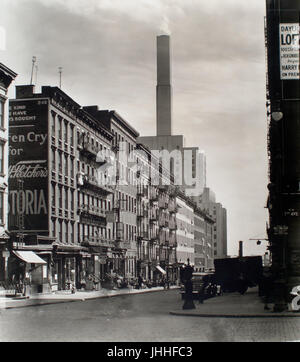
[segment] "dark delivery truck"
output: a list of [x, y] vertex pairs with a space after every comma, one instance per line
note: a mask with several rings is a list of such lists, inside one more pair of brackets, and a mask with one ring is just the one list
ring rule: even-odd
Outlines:
[[244, 257], [226, 258], [214, 260], [216, 284], [221, 285], [222, 291], [225, 292], [235, 292], [237, 291], [243, 294], [247, 291], [248, 287], [253, 287], [259, 284], [262, 277], [263, 267], [262, 260], [262, 256], [246, 256]]

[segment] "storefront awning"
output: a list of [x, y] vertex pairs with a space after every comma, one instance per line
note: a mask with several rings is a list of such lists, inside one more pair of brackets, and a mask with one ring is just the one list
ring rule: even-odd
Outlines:
[[158, 265], [156, 267], [164, 276], [166, 273], [166, 271]]
[[13, 251], [14, 254], [19, 258], [27, 263], [43, 264], [47, 264], [45, 261], [32, 251]]

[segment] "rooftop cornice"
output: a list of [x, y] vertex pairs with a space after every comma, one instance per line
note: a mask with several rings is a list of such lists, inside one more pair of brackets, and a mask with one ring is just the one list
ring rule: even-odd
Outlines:
[[2, 63], [0, 63], [0, 71], [1, 71], [7, 75], [8, 76], [12, 78], [12, 80], [15, 79], [18, 74], [13, 71]]
[[6, 66], [4, 64], [0, 63], [0, 82], [3, 83], [5, 89], [7, 90], [13, 80], [16, 78], [17, 74]]
[[135, 137], [137, 138], [140, 135], [138, 131], [137, 131], [123, 118], [114, 110], [112, 110], [111, 112], [110, 110], [110, 114], [125, 128]]
[[92, 116], [89, 112], [82, 108], [81, 107], [78, 111], [78, 115], [84, 122], [88, 123], [91, 127], [96, 129], [102, 134], [110, 140], [112, 140], [114, 136], [112, 132], [110, 131], [100, 123], [99, 122], [96, 118]]
[[71, 105], [74, 109], [74, 110], [78, 110], [82, 107], [69, 96], [58, 87], [44, 86], [43, 85], [41, 95], [50, 97], [54, 99], [56, 101], [60, 103], [63, 103], [60, 101], [63, 101], [65, 105], [67, 104]]

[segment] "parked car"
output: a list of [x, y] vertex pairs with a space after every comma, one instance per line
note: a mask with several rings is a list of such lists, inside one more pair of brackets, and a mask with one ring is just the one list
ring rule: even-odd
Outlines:
[[[215, 281], [214, 273], [210, 272], [194, 272], [192, 277], [193, 289], [193, 295], [194, 299], [198, 299], [200, 296], [204, 299], [206, 299], [217, 295], [221, 295], [221, 289], [219, 285], [219, 288]], [[180, 293], [183, 300], [184, 300], [185, 296], [185, 288], [184, 284], [182, 284], [180, 289]]]

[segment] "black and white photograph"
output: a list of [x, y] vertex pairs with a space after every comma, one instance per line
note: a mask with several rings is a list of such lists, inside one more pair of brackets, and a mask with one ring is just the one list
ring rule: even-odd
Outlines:
[[188, 360], [196, 356], [200, 342], [300, 342], [300, 0], [0, 0], [0, 342], [101, 342], [100, 356], [109, 360], [172, 359]]

